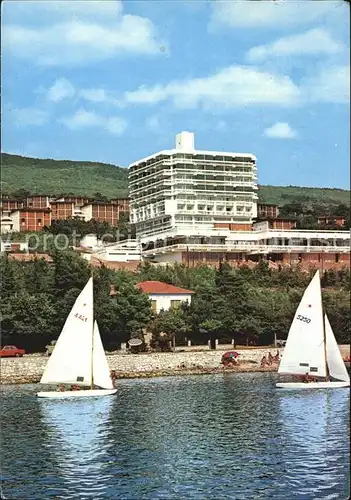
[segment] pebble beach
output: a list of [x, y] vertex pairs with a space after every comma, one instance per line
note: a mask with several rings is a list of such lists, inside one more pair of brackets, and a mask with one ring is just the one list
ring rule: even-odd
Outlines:
[[[217, 373], [230, 372], [258, 372], [277, 371], [278, 367], [277, 363], [261, 368], [260, 363], [262, 357], [270, 352], [275, 356], [277, 349], [272, 347], [250, 348], [239, 348], [235, 349], [239, 354], [239, 362], [236, 366], [224, 368], [221, 362], [222, 354], [228, 350], [232, 350], [231, 346], [221, 346], [221, 349], [213, 350], [200, 350], [196, 347], [175, 350], [177, 352], [129, 354], [119, 351], [107, 354], [107, 358], [110, 369], [116, 371], [117, 379], [134, 378], [143, 378], [161, 376]], [[39, 382], [48, 360], [48, 356], [41, 354], [32, 354], [17, 358], [1, 358], [0, 384], [14, 384], [35, 383]], [[344, 345], [339, 347], [343, 357], [350, 355], [350, 346]], [[283, 355], [284, 349], [279, 349], [279, 354]]]

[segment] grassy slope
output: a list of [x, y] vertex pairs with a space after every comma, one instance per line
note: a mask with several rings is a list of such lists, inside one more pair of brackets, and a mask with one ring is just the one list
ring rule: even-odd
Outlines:
[[1, 178], [3, 191], [10, 194], [20, 189], [25, 189], [34, 194], [54, 194], [58, 195], [71, 193], [77, 195], [85, 195], [90, 196], [99, 191], [110, 198], [126, 196], [127, 192], [127, 170], [116, 166], [101, 163], [66, 161], [62, 161], [47, 159], [39, 159], [22, 157], [3, 153], [1, 157], [2, 161], [2, 173]]
[[[30, 158], [2, 153], [2, 171], [1, 176], [3, 191], [10, 194], [22, 188], [34, 193], [40, 194], [44, 193], [56, 195], [72, 193], [76, 195], [85, 195], [90, 196], [97, 192], [101, 193], [110, 198], [127, 196], [128, 183], [127, 176], [127, 169], [106, 164], [90, 162], [60, 161], [59, 160]], [[283, 205], [289, 203], [311, 203], [315, 202], [329, 204], [350, 204], [350, 192], [345, 190], [324, 188], [311, 188], [290, 186], [286, 187], [278, 186], [260, 186], [259, 194], [261, 202]]]
[[266, 203], [273, 203], [281, 206], [290, 203], [308, 203], [329, 204], [333, 205], [342, 204], [350, 205], [350, 191], [346, 190], [331, 188], [316, 188], [292, 186], [260, 186], [259, 193], [260, 201]]

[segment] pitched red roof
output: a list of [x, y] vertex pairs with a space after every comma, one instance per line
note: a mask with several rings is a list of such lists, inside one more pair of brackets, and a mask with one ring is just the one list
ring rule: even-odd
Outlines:
[[137, 284], [138, 288], [145, 293], [150, 294], [170, 295], [183, 294], [181, 295], [188, 294], [193, 294], [193, 291], [174, 286], [163, 282], [157, 281], [145, 281]]
[[31, 254], [27, 253], [8, 253], [8, 255], [9, 259], [14, 260], [25, 262], [29, 262], [34, 260], [37, 259], [43, 259], [47, 262], [52, 264], [53, 260], [50, 256], [46, 254], [34, 253]]

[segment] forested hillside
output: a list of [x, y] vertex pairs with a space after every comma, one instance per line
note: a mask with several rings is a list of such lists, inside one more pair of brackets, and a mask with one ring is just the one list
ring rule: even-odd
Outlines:
[[[50, 194], [54, 195], [69, 194], [91, 196], [98, 192], [109, 198], [126, 196], [128, 192], [128, 169], [104, 163], [31, 158], [2, 153], [2, 187], [3, 193], [12, 195], [21, 190], [27, 191], [31, 194]], [[281, 205], [292, 204], [298, 204], [307, 205], [317, 203], [324, 205], [336, 205], [343, 204], [350, 205], [350, 191], [330, 188], [314, 188], [290, 186], [263, 186], [259, 190], [259, 197], [261, 202]]]

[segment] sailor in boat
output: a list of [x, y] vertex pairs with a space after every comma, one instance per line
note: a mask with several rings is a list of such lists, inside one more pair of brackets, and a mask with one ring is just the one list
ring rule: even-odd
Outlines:
[[319, 381], [318, 380], [317, 378], [310, 375], [309, 372], [306, 372], [306, 374], [299, 377], [298, 376], [298, 381], [306, 383], [315, 382]]

